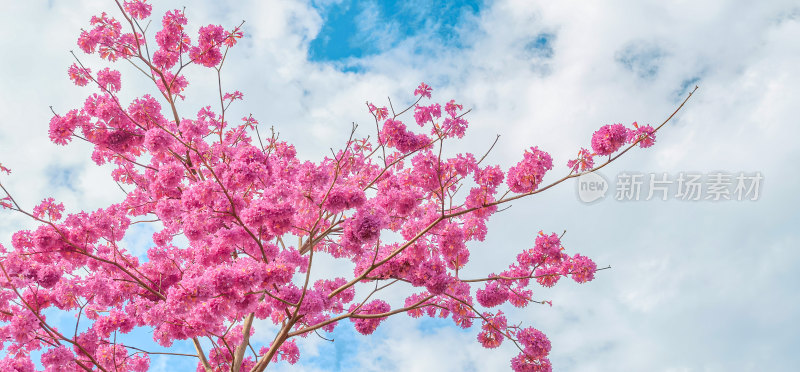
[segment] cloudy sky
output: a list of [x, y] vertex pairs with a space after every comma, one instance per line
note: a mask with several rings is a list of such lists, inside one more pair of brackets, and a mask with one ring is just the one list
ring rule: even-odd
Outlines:
[[[519, 251], [530, 247], [537, 231], [567, 232], [563, 241], [568, 250], [590, 256], [601, 266], [611, 266], [586, 285], [562, 283], [552, 290], [537, 290], [538, 298], [552, 300], [554, 306], [507, 310], [514, 319], [544, 331], [552, 340], [551, 358], [556, 371], [764, 371], [788, 371], [800, 364], [800, 296], [800, 260], [798, 155], [800, 83], [800, 6], [794, 1], [639, 1], [565, 2], [495, 1], [394, 2], [321, 0], [312, 2], [250, 1], [223, 4], [215, 1], [164, 1], [155, 3], [154, 14], [185, 6], [192, 28], [213, 22], [232, 28], [245, 19], [245, 39], [229, 56], [223, 78], [226, 89], [243, 91], [246, 100], [234, 108], [241, 116], [250, 113], [297, 146], [300, 158], [317, 159], [344, 141], [352, 122], [370, 124], [364, 101], [385, 105], [387, 95], [398, 105], [411, 102], [413, 89], [423, 80], [434, 87], [434, 99], [444, 103], [452, 98], [472, 109], [470, 131], [459, 149], [480, 152], [487, 148], [497, 133], [502, 138], [488, 160], [507, 169], [533, 144], [551, 152], [557, 165], [547, 181], [567, 172], [565, 164], [603, 123], [661, 123], [696, 84], [701, 88], [662, 133], [653, 149], [636, 149], [601, 172], [610, 185], [605, 198], [587, 205], [579, 200], [576, 183], [563, 184], [549, 192], [518, 202], [492, 220], [486, 242], [473, 245], [472, 273], [483, 274], [505, 268]], [[0, 163], [14, 171], [2, 180], [24, 205], [31, 206], [49, 195], [63, 201], [69, 210], [96, 209], [123, 196], [108, 177], [109, 170], [91, 164], [88, 147], [75, 143], [64, 149], [47, 142], [50, 107], [61, 113], [79, 105], [90, 90], [73, 86], [65, 75], [80, 27], [85, 27], [90, 16], [105, 10], [115, 14], [111, 1], [1, 1], [0, 7]], [[461, 330], [444, 321], [412, 319], [401, 315], [390, 319], [371, 337], [362, 337], [346, 322], [333, 335], [335, 343], [310, 338], [301, 342], [302, 363], [291, 370], [318, 371], [469, 371], [506, 370], [515, 352], [510, 345], [486, 351], [475, 340], [476, 330]], [[717, 173], [735, 176], [761, 174], [757, 200], [706, 200], [706, 188]], [[671, 188], [667, 200], [645, 200], [651, 172], [675, 181], [681, 173], [700, 174], [704, 193], [698, 201], [681, 200]], [[185, 106], [187, 112], [213, 100], [212, 79], [197, 67]], [[615, 193], [624, 174], [642, 174], [644, 183], [640, 200], [617, 200]], [[0, 214], [0, 242], [8, 246], [10, 234], [31, 224], [7, 212]], [[123, 99], [143, 93], [140, 82], [124, 81]], [[143, 253], [148, 241], [134, 233], [127, 239], [130, 249]], [[170, 370], [166, 359], [153, 358], [153, 370]], [[96, 60], [79, 55], [91, 66], [100, 67]]]

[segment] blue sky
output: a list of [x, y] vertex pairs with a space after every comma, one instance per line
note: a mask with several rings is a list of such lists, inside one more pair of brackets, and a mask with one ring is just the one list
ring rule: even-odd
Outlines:
[[[472, 109], [470, 133], [452, 152], [487, 148], [497, 133], [502, 138], [487, 161], [509, 168], [528, 146], [537, 145], [552, 153], [557, 167], [547, 179], [563, 174], [565, 161], [588, 144], [591, 133], [601, 125], [618, 122], [660, 123], [696, 83], [701, 88], [651, 149], [634, 151], [602, 172], [611, 181], [622, 172], [761, 172], [764, 176], [759, 201], [728, 202], [663, 200], [622, 202], [607, 198], [587, 206], [578, 200], [573, 183], [520, 202], [493, 219], [486, 242], [474, 245], [471, 273], [480, 274], [505, 268], [517, 252], [530, 246], [537, 231], [565, 231], [566, 249], [592, 257], [600, 266], [612, 266], [587, 285], [562, 284], [551, 290], [536, 290], [537, 296], [554, 301], [553, 308], [504, 309], [516, 319], [545, 331], [553, 343], [552, 359], [557, 371], [762, 371], [789, 371], [800, 363], [800, 334], [794, 320], [800, 316], [797, 285], [800, 281], [798, 194], [796, 102], [800, 96], [800, 8], [792, 1], [755, 2], [723, 0], [686, 4], [631, 0], [581, 4], [519, 1], [451, 2], [261, 1], [232, 3], [157, 1], [156, 13], [186, 5], [192, 27], [213, 23], [236, 25], [244, 19], [247, 38], [230, 55], [223, 76], [226, 86], [244, 92], [245, 102], [233, 108], [237, 116], [251, 113], [264, 124], [276, 126], [282, 137], [296, 144], [300, 158], [317, 159], [346, 139], [351, 122], [370, 123], [364, 100], [385, 106], [388, 95], [396, 105], [412, 102], [411, 92], [421, 80], [433, 86], [435, 99], [443, 103], [452, 98]], [[72, 86], [65, 75], [77, 34], [93, 14], [111, 8], [106, 0], [63, 3], [12, 2], [0, 15], [1, 40], [0, 67], [0, 162], [15, 171], [3, 180], [27, 206], [53, 195], [73, 211], [99, 208], [120, 198], [119, 190], [108, 178], [108, 169], [92, 165], [87, 146], [56, 147], [47, 141], [48, 105], [61, 112], [79, 105], [89, 90]], [[506, 345], [494, 351], [481, 348], [475, 340], [476, 329], [462, 330], [442, 320], [421, 321], [402, 316], [390, 319], [371, 337], [362, 337], [345, 321], [331, 336], [333, 343], [312, 336], [299, 342], [303, 357], [299, 366], [276, 365], [274, 371], [506, 370], [514, 351]], [[189, 70], [194, 79], [184, 106], [186, 112], [206, 104], [216, 80], [199, 70]], [[7, 246], [12, 232], [32, 225], [16, 215], [0, 214], [0, 241]], [[134, 231], [125, 240], [131, 250], [142, 253], [148, 244], [147, 231]], [[321, 272], [348, 272], [352, 269], [321, 259]], [[166, 359], [154, 358], [153, 370], [169, 370]], [[385, 295], [390, 304], [403, 300], [402, 292]], [[270, 337], [268, 325], [256, 324], [264, 341]], [[176, 343], [176, 350], [192, 351], [189, 343]], [[146, 344], [147, 330], [132, 336]], [[136, 81], [124, 81], [123, 87], [140, 88]], [[41, 20], [32, 30], [29, 19]]]
[[482, 3], [477, 1], [341, 1], [332, 3], [325, 1], [311, 3], [323, 19], [322, 28], [309, 45], [309, 61], [345, 61], [377, 54], [393, 48], [405, 40], [415, 37], [431, 38], [444, 47], [458, 47], [463, 45], [458, 30], [465, 27], [480, 11]]

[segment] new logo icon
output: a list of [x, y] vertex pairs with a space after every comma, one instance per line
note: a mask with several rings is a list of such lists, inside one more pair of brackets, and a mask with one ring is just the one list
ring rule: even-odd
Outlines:
[[596, 172], [593, 172], [582, 175], [577, 178], [577, 193], [580, 200], [585, 203], [590, 203], [600, 199], [604, 198], [609, 186], [607, 181], [603, 176]]

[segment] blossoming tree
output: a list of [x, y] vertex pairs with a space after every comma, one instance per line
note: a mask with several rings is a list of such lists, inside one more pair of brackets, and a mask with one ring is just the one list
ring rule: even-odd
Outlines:
[[[541, 192], [572, 177], [601, 168], [635, 146], [650, 147], [660, 127], [643, 126], [605, 125], [592, 135], [591, 150], [581, 149], [564, 169], [565, 176], [547, 185], [543, 177], [554, 167], [549, 153], [532, 146], [508, 172], [469, 152], [448, 158], [442, 155], [443, 143], [462, 139], [468, 126], [463, 106], [454, 102], [427, 104], [433, 90], [423, 82], [414, 92], [417, 101], [402, 111], [366, 104], [378, 132], [362, 138], [354, 128], [343, 147], [317, 162], [299, 161], [294, 147], [276, 137], [261, 138], [253, 116], [237, 121], [225, 116], [230, 105], [244, 96], [239, 92], [223, 93], [221, 85], [207, 106], [187, 118], [181, 111], [187, 66], [203, 66], [219, 77], [227, 52], [243, 35], [239, 26], [229, 30], [217, 25], [202, 26], [194, 39], [186, 33], [186, 14], [180, 10], [166, 12], [154, 37], [147, 35], [141, 21], [150, 17], [151, 6], [143, 0], [116, 2], [121, 18], [97, 15], [77, 41], [82, 50], [111, 62], [129, 61], [161, 94], [121, 101], [121, 73], [107, 67], [94, 72], [78, 60], [67, 71], [74, 84], [98, 89], [80, 107], [52, 117], [49, 138], [61, 146], [76, 138], [93, 144], [92, 161], [113, 166], [112, 178], [127, 192], [122, 201], [97, 210], [66, 214], [63, 205], [50, 198], [29, 209], [18, 203], [3, 184], [2, 207], [37, 220], [38, 228], [15, 232], [9, 249], [0, 245], [0, 334], [3, 350], [2, 371], [32, 371], [37, 367], [28, 354], [41, 350], [40, 364], [46, 371], [143, 371], [149, 368], [149, 352], [117, 341], [115, 335], [140, 327], [150, 328], [155, 342], [167, 347], [180, 340], [193, 343], [195, 355], [174, 353], [174, 357], [196, 357], [199, 371], [263, 371], [271, 362], [297, 363], [301, 353], [294, 339], [332, 330], [342, 321], [351, 321], [358, 332], [368, 336], [388, 317], [404, 313], [412, 317], [449, 317], [460, 327], [478, 326], [476, 338], [487, 349], [506, 343], [520, 351], [510, 362], [515, 371], [550, 371], [550, 342], [541, 331], [509, 322], [500, 306], [524, 307], [535, 302], [531, 285], [553, 286], [564, 277], [582, 283], [592, 280], [598, 267], [587, 257], [566, 252], [558, 235], [542, 233], [506, 268], [479, 278], [464, 278], [460, 271], [471, 261], [467, 242], [485, 239], [488, 219], [505, 203]], [[133, 224], [152, 223], [155, 229], [146, 257], [136, 257], [118, 244]], [[350, 261], [355, 266], [351, 276], [311, 280], [316, 255]], [[255, 318], [272, 322], [279, 328], [271, 343], [260, 345], [251, 340]], [[74, 333], [56, 328], [44, 313], [55, 310], [76, 314]], [[402, 304], [389, 304], [381, 295], [401, 285], [415, 290]], [[412, 130], [401, 119], [406, 115], [422, 129]]]

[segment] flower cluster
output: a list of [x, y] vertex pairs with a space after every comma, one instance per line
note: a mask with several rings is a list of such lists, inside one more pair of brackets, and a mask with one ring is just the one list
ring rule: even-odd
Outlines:
[[360, 317], [354, 317], [352, 320], [354, 324], [356, 331], [364, 335], [368, 335], [374, 332], [378, 325], [387, 317], [374, 317], [371, 315], [385, 313], [391, 310], [390, 305], [384, 301], [380, 300], [374, 300], [362, 306], [358, 309], [358, 305], [354, 305], [351, 311], [355, 311], [357, 309], [356, 314]]
[[548, 153], [537, 148], [539, 147], [533, 147], [525, 151], [524, 158], [517, 164], [508, 170], [507, 182], [511, 191], [518, 193], [528, 193], [536, 190], [541, 182], [546, 172], [552, 169], [552, 159]]
[[117, 20], [108, 16], [105, 12], [100, 15], [92, 17], [90, 22], [93, 28], [87, 30], [83, 30], [78, 40], [78, 45], [85, 53], [93, 53], [97, 51], [101, 58], [114, 62], [119, 58], [129, 58], [133, 57], [142, 41], [142, 35], [136, 32], [126, 33], [122, 33], [122, 24]]
[[518, 331], [517, 336], [519, 343], [523, 345], [523, 351], [511, 360], [512, 369], [516, 372], [550, 372], [552, 369], [551, 364], [547, 356], [550, 352], [551, 346], [550, 342], [542, 332], [533, 328], [526, 328]]
[[51, 220], [60, 220], [64, 211], [64, 207], [62, 203], [56, 203], [53, 198], [47, 198], [40, 203], [40, 204], [33, 208], [33, 213], [32, 213], [35, 218], [47, 218]]
[[367, 103], [368, 108], [370, 112], [371, 113], [375, 116], [375, 120], [380, 121], [384, 119], [388, 118], [388, 109], [385, 107], [380, 107], [380, 108], [370, 103]]
[[130, 1], [124, 1], [124, 7], [127, 13], [133, 17], [141, 20], [149, 17], [152, 10], [152, 6], [145, 1], [147, 0], [134, 0]]
[[[299, 349], [296, 344], [294, 340], [288, 340], [279, 347], [278, 351], [273, 358], [273, 361], [285, 360], [290, 364], [295, 364], [299, 361], [300, 355]], [[262, 355], [266, 353], [265, 351], [262, 351]]]
[[589, 170], [594, 167], [594, 154], [590, 153], [588, 149], [582, 148], [578, 153], [578, 159], [568, 160], [567, 166], [573, 171], [577, 171], [581, 172]]
[[227, 37], [225, 31], [221, 26], [215, 25], [208, 25], [199, 29], [198, 44], [190, 49], [189, 54], [190, 58], [195, 62], [207, 67], [215, 67], [222, 59], [222, 55], [220, 48]]
[[591, 141], [592, 153], [585, 148], [581, 148], [576, 159], [568, 160], [567, 165], [573, 172], [584, 172], [594, 169], [595, 164], [594, 157], [598, 155], [611, 155], [619, 150], [626, 144], [634, 144], [638, 143], [640, 147], [644, 148], [651, 147], [655, 142], [655, 135], [656, 129], [649, 125], [640, 126], [636, 121], [632, 123], [633, 128], [627, 128], [622, 124], [603, 125], [599, 130], [594, 132]]
[[507, 320], [502, 311], [498, 311], [498, 313], [493, 315], [488, 313], [483, 314], [485, 319], [481, 328], [481, 332], [479, 332], [477, 337], [479, 342], [486, 348], [495, 348], [500, 346], [505, 336], [503, 333], [507, 328]]
[[69, 77], [76, 85], [81, 86], [86, 86], [89, 82], [91, 78], [91, 70], [87, 68], [82, 67], [74, 63], [69, 67], [68, 72]]
[[425, 134], [416, 134], [408, 130], [406, 126], [400, 120], [388, 119], [384, 122], [382, 130], [380, 133], [381, 141], [388, 147], [396, 148], [400, 151], [405, 153], [427, 147], [431, 141]]
[[630, 144], [639, 141], [640, 147], [645, 148], [651, 147], [655, 142], [655, 131], [652, 126], [648, 125], [639, 126], [637, 122], [634, 122], [633, 125], [635, 129], [629, 130], [627, 140]]
[[597, 155], [609, 155], [615, 152], [626, 143], [628, 135], [628, 130], [623, 124], [614, 124], [612, 125], [604, 125], [592, 135], [591, 145], [593, 150]]
[[423, 82], [415, 89], [414, 93], [415, 97], [416, 95], [420, 95], [422, 97], [431, 98], [431, 94], [432, 88]]
[[97, 78], [97, 82], [101, 89], [111, 92], [118, 92], [121, 88], [121, 75], [119, 71], [108, 69], [110, 68], [106, 68], [98, 72]]

